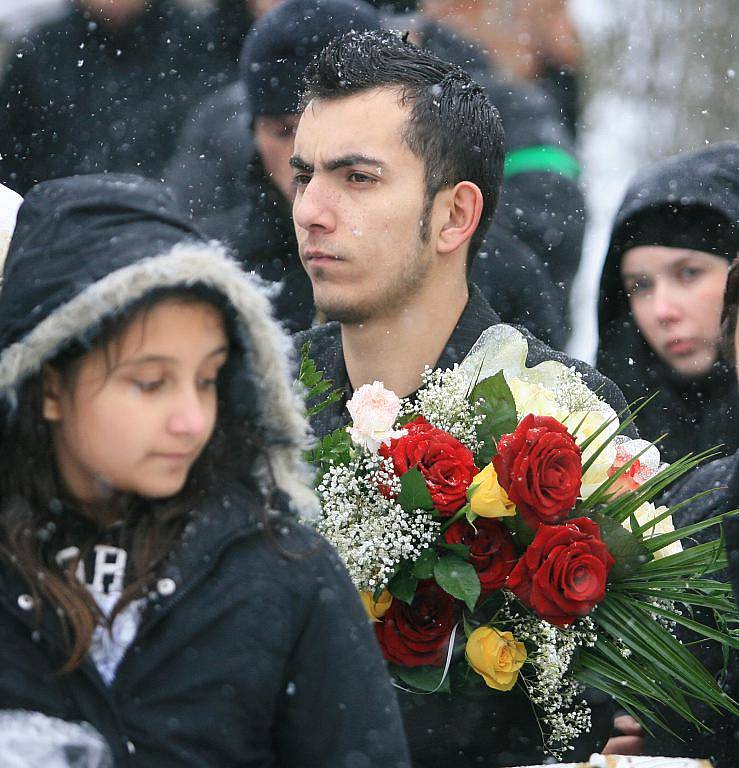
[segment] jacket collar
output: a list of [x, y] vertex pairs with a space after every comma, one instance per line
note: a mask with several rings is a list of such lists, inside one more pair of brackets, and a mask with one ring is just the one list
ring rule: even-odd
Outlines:
[[[452, 368], [455, 363], [460, 363], [486, 329], [503, 321], [492, 308], [476, 285], [470, 282], [468, 301], [452, 333], [446, 343], [439, 358], [434, 367], [443, 369]], [[349, 422], [346, 404], [353, 394], [353, 389], [349, 380], [344, 358], [339, 326], [336, 324], [334, 340], [339, 352], [336, 356], [336, 369], [325, 372], [333, 382], [333, 388], [343, 390], [343, 395], [341, 400], [323, 410], [312, 419], [312, 425], [315, 433], [321, 438]]]

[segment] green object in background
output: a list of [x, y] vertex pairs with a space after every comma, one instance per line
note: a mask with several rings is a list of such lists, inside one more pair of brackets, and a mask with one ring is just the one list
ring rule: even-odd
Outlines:
[[551, 172], [574, 179], [578, 178], [580, 170], [579, 164], [573, 156], [561, 148], [551, 145], [539, 145], [514, 150], [506, 155], [504, 167], [504, 179], [520, 173], [533, 172]]

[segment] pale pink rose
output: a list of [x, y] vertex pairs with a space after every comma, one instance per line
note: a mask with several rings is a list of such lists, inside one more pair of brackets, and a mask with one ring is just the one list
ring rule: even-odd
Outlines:
[[391, 439], [402, 437], [407, 430], [392, 430], [400, 409], [400, 400], [395, 393], [385, 388], [381, 382], [376, 381], [371, 384], [366, 384], [358, 388], [351, 399], [346, 405], [352, 419], [353, 424], [346, 429], [355, 444], [376, 454], [382, 444], [389, 445]]
[[639, 439], [635, 440], [622, 436], [618, 436], [613, 440], [617, 448], [615, 460], [608, 472], [608, 477], [612, 476], [622, 467], [643, 451], [642, 455], [622, 474], [611, 488], [611, 492], [619, 495], [626, 492], [635, 490], [645, 482], [650, 479], [666, 465], [661, 464], [659, 450], [647, 441]]

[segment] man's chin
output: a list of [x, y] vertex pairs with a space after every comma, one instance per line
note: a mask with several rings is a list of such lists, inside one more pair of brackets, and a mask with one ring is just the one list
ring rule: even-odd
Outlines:
[[344, 325], [358, 325], [366, 322], [369, 318], [367, 313], [360, 307], [338, 302], [316, 302], [316, 310], [324, 316], [327, 322], [338, 322]]

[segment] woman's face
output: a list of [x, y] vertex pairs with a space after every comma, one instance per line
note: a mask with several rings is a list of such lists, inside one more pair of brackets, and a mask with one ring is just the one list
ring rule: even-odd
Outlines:
[[621, 264], [622, 283], [628, 296], [634, 320], [648, 344], [661, 359], [679, 373], [686, 376], [699, 376], [708, 372], [717, 359], [720, 334], [720, 318], [728, 271], [728, 262], [724, 258], [703, 252], [662, 246], [639, 246], [626, 251]]
[[43, 415], [52, 425], [57, 466], [68, 489], [80, 502], [104, 500], [113, 491], [131, 492], [148, 498], [164, 498], [178, 493], [184, 486], [188, 473], [213, 433], [217, 415], [216, 376], [228, 357], [228, 341], [221, 312], [205, 302], [189, 303], [174, 299], [161, 301], [145, 312], [140, 312], [112, 344], [92, 350], [83, 357], [69, 389], [55, 370], [45, 369]]

